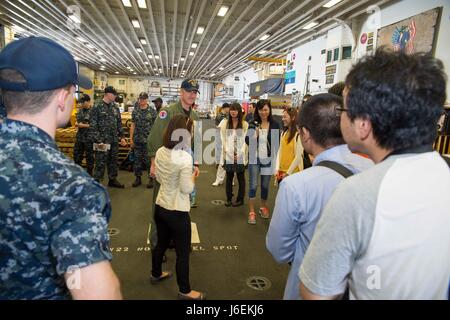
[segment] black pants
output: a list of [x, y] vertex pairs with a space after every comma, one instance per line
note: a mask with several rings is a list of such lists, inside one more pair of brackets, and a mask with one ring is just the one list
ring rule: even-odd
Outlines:
[[226, 192], [227, 200], [231, 202], [233, 195], [233, 188], [232, 184], [235, 173], [237, 176], [239, 186], [237, 198], [236, 200], [239, 201], [243, 201], [245, 194], [245, 171], [244, 171], [236, 173], [234, 172], [226, 172]]
[[82, 140], [77, 137], [74, 147], [74, 162], [80, 166], [82, 165], [83, 157], [84, 159], [84, 154], [86, 154], [86, 159], [87, 171], [91, 173], [93, 172], [94, 166], [94, 159], [93, 142], [85, 141]]
[[176, 257], [176, 270], [177, 282], [180, 292], [186, 294], [191, 291], [189, 279], [189, 262], [191, 239], [191, 223], [189, 213], [186, 212], [167, 210], [155, 204], [155, 221], [157, 229], [157, 236], [158, 238], [156, 247], [152, 252], [152, 277], [160, 277], [162, 273], [162, 264], [163, 256], [169, 245], [170, 240], [173, 239], [175, 244]]

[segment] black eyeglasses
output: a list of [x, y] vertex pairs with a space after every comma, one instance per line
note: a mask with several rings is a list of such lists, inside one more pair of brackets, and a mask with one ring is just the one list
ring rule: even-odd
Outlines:
[[343, 112], [347, 112], [348, 110], [348, 109], [341, 107], [335, 107], [335, 111], [337, 116], [340, 116]]

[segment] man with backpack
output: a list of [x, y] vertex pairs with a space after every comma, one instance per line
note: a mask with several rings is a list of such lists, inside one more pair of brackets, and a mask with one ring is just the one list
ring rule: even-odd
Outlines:
[[341, 126], [343, 137], [352, 151], [366, 154], [375, 162], [375, 166], [341, 183], [338, 187], [325, 208], [299, 272], [302, 297], [306, 299], [337, 299], [349, 287], [350, 299], [378, 300], [403, 299], [412, 300], [447, 299], [450, 276], [450, 199], [448, 195], [450, 188], [450, 171], [447, 163], [432, 147], [437, 134], [437, 123], [444, 110], [446, 98], [446, 75], [442, 62], [427, 54], [420, 53], [409, 55], [401, 52], [395, 53], [379, 49], [375, 54], [364, 58], [355, 65], [347, 76], [343, 94], [345, 107], [341, 109]]
[[273, 215], [267, 235], [266, 242], [267, 248], [278, 263], [290, 263], [291, 267], [284, 295], [285, 300], [300, 299], [298, 271], [324, 207], [339, 183], [352, 174], [366, 169], [373, 165], [372, 161], [350, 152], [343, 139], [340, 128], [340, 115], [337, 110], [342, 107], [342, 98], [328, 93], [313, 96], [303, 105], [297, 119], [297, 124], [302, 144], [306, 152], [314, 156], [313, 166], [298, 173], [288, 176], [281, 182], [277, 196]]

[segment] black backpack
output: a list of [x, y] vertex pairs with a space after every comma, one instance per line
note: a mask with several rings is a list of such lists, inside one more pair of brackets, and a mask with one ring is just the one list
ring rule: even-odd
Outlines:
[[326, 167], [333, 170], [341, 175], [345, 178], [347, 178], [353, 175], [353, 174], [354, 173], [344, 166], [336, 162], [332, 161], [322, 161], [316, 165], [319, 166]]

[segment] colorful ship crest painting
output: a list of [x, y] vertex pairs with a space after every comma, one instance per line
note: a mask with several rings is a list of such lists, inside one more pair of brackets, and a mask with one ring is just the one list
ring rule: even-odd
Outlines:
[[439, 23], [442, 7], [440, 7], [427, 11], [406, 19], [378, 29], [376, 46], [378, 47], [385, 46], [397, 52], [401, 51], [410, 54], [418, 52], [430, 53], [434, 54], [436, 39], [439, 27]]
[[410, 54], [414, 52], [414, 40], [416, 36], [416, 24], [413, 18], [409, 26], [396, 27], [393, 33], [392, 38], [392, 42], [394, 51], [401, 51]]

